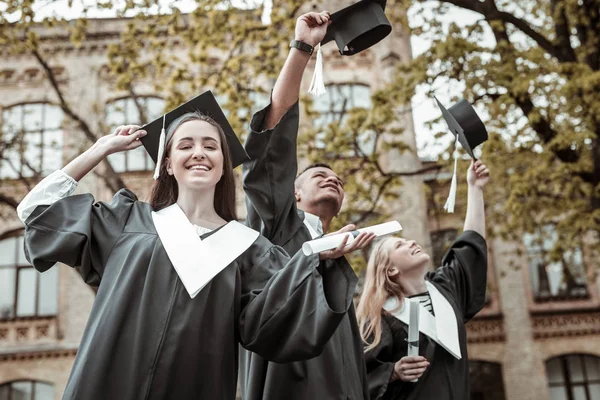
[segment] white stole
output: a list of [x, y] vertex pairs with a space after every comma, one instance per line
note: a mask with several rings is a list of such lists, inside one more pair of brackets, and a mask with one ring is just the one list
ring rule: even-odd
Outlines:
[[216, 232], [204, 240], [200, 239], [195, 229], [179, 206], [176, 203], [157, 212], [152, 212], [152, 219], [163, 246], [171, 262], [188, 293], [192, 299], [219, 273], [252, 245], [259, 235], [259, 233], [236, 221], [231, 221]]
[[[459, 340], [457, 320], [454, 310], [447, 300], [432, 283], [425, 281], [430, 296], [435, 316], [430, 313], [426, 308], [419, 304], [419, 331], [432, 339], [457, 359], [462, 358]], [[400, 307], [399, 300], [395, 297], [390, 297], [384, 305], [384, 309], [389, 312], [396, 318], [408, 325], [409, 323], [409, 309], [404, 301]]]

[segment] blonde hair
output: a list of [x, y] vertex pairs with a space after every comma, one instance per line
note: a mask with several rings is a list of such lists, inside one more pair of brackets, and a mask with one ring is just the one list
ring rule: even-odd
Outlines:
[[[394, 296], [402, 301], [404, 296], [399, 284], [390, 279], [388, 272], [393, 265], [390, 258], [391, 247], [397, 238], [391, 237], [380, 241], [376, 244], [370, 256], [365, 276], [365, 282], [362, 294], [357, 309], [357, 318], [361, 336], [363, 341], [366, 345], [365, 352], [369, 351], [375, 347], [380, 343], [382, 334], [381, 321], [382, 312], [384, 304], [390, 296]], [[369, 344], [368, 339], [373, 335], [374, 337], [373, 341]]]

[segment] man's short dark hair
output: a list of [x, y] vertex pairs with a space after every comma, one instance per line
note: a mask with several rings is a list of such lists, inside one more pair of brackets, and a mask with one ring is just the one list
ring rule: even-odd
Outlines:
[[298, 177], [303, 174], [310, 169], [322, 167], [322, 168], [326, 168], [332, 170], [333, 172], [333, 170], [330, 165], [325, 163], [319, 162], [311, 164], [304, 169], [299, 175], [298, 173]]

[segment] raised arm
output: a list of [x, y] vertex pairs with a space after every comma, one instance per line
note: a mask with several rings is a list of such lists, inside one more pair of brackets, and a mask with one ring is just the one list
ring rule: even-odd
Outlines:
[[[298, 100], [300, 85], [310, 54], [296, 48], [292, 48], [274, 87], [271, 104], [253, 116], [245, 146], [250, 161], [243, 163], [243, 187], [246, 194], [247, 216], [247, 224], [278, 245], [285, 246], [303, 224], [297, 213], [294, 191], [294, 183], [297, 172], [297, 139], [299, 123], [299, 113]], [[311, 45], [319, 43], [325, 34], [329, 16], [324, 12], [303, 14], [297, 21], [295, 39]]]
[[476, 161], [472, 161], [467, 174], [468, 190], [468, 198], [467, 209], [464, 226], [464, 231], [471, 230], [477, 232], [485, 239], [485, 216], [483, 192], [483, 188], [487, 183], [489, 179], [489, 172], [487, 167], [479, 160]]
[[78, 156], [59, 171], [54, 172], [45, 178], [26, 195], [17, 208], [17, 214], [20, 220], [24, 223], [38, 206], [49, 205], [72, 194], [78, 182], [103, 160], [107, 155], [136, 148], [141, 145], [139, 138], [145, 136], [146, 132], [141, 130], [135, 131], [140, 127], [132, 125], [118, 127], [114, 133], [102, 137], [86, 151]]
[[[273, 89], [271, 105], [267, 112], [264, 120], [262, 129], [267, 130], [274, 128], [288, 109], [294, 105], [298, 99], [302, 78], [310, 57], [310, 53], [295, 48], [291, 48], [285, 63], [281, 71]], [[320, 13], [310, 12], [300, 16], [297, 20], [295, 30], [295, 40], [308, 44], [314, 48], [324, 37], [330, 22], [330, 17], [328, 12], [324, 11]]]
[[133, 150], [141, 145], [140, 138], [146, 135], [146, 132], [142, 130], [137, 130], [141, 127], [134, 125], [128, 125], [126, 126], [119, 126], [112, 134], [102, 137], [90, 148], [66, 165], [62, 170], [76, 181], [80, 180], [110, 154], [122, 151]]

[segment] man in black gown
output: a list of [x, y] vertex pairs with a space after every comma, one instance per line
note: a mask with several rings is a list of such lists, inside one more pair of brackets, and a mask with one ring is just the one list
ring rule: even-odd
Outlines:
[[[321, 235], [328, 230], [331, 221], [340, 210], [344, 195], [343, 184], [334, 171], [324, 164], [312, 165], [297, 178], [297, 140], [299, 121], [298, 97], [303, 73], [310, 58], [312, 50], [324, 37], [329, 20], [329, 13], [306, 13], [298, 18], [293, 42], [287, 59], [273, 90], [271, 104], [254, 115], [245, 147], [251, 159], [243, 165], [243, 185], [247, 196], [248, 224], [273, 242], [292, 254], [300, 250], [303, 243]], [[362, 342], [356, 320], [354, 307], [351, 303], [338, 328], [326, 345], [321, 355], [307, 361], [282, 364], [268, 362], [253, 353], [242, 350], [239, 374], [243, 400], [302, 399], [369, 399]], [[356, 281], [356, 276], [348, 269], [337, 269], [342, 272], [337, 279]], [[346, 263], [345, 258], [340, 258], [339, 263]]]

